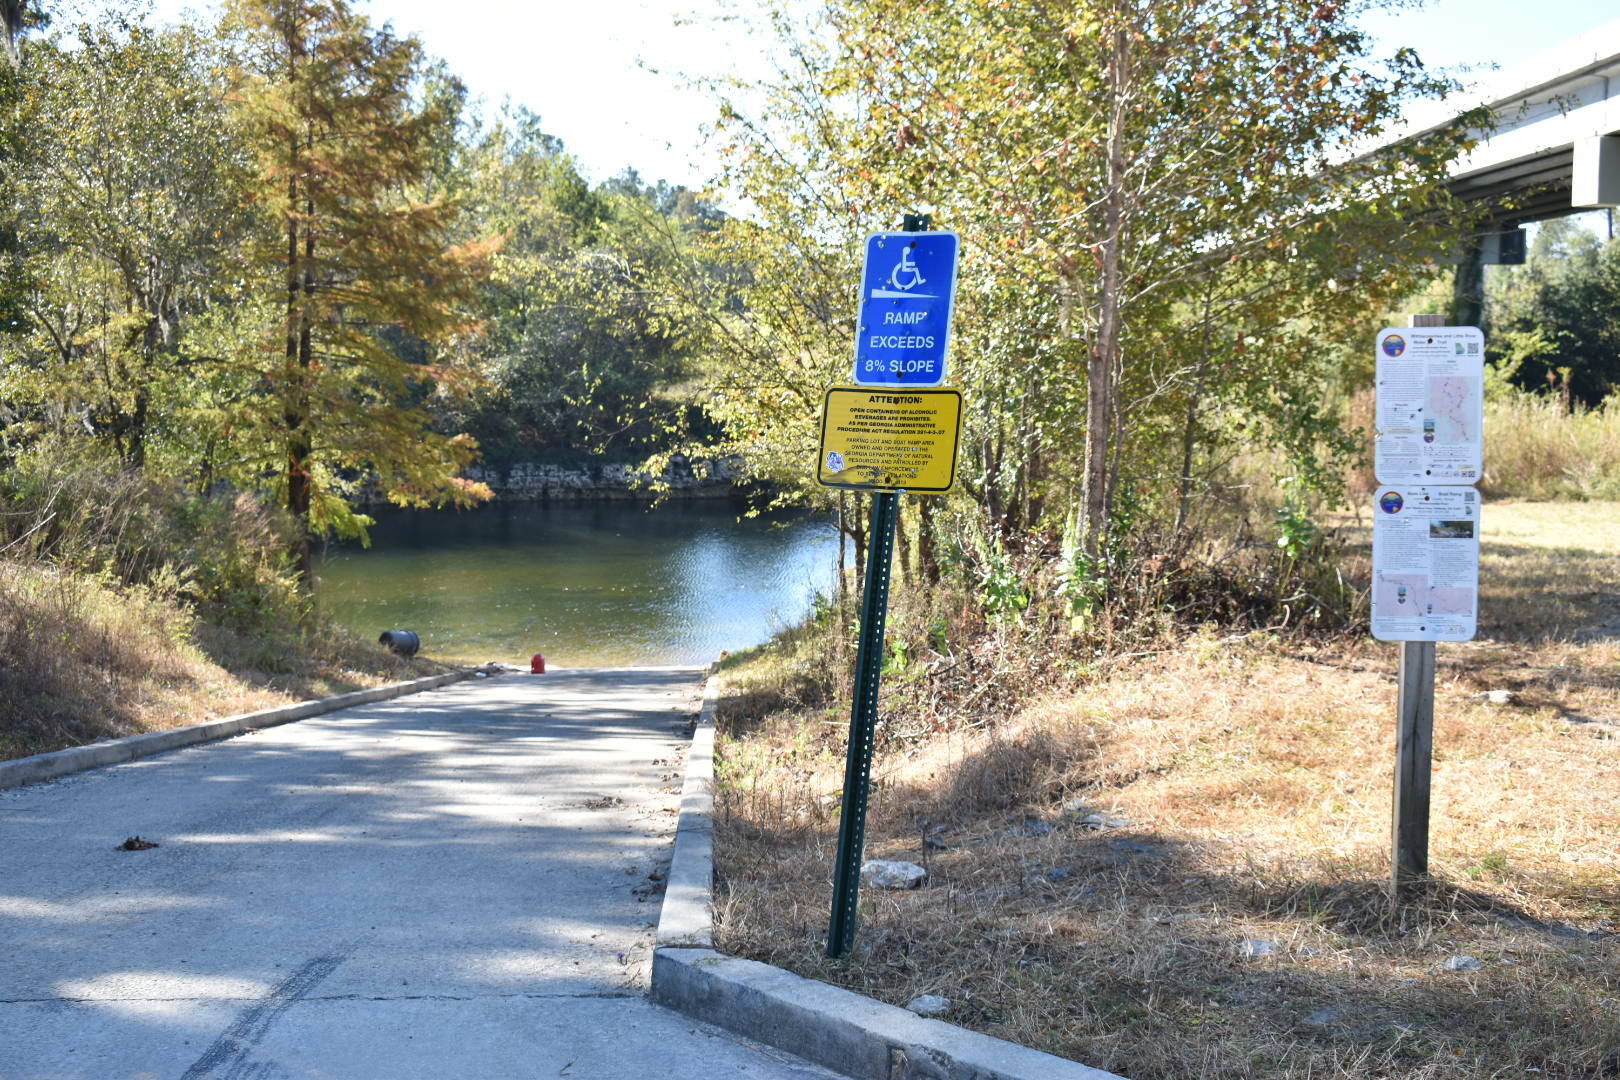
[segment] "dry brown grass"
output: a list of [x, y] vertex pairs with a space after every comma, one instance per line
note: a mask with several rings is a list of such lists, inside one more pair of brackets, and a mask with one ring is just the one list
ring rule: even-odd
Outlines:
[[1620, 499], [1620, 397], [1614, 397], [1593, 408], [1567, 406], [1560, 396], [1516, 393], [1487, 403], [1485, 422], [1489, 441], [1482, 489], [1489, 498], [1507, 496], [1530, 499]]
[[422, 660], [406, 661], [335, 631], [322, 630], [289, 636], [250, 635], [202, 623], [154, 589], [114, 585], [110, 581], [18, 561], [0, 561], [0, 761], [99, 740], [170, 728], [444, 670], [445, 666]]
[[[1620, 1066], [1620, 625], [1620, 504], [1489, 506], [1481, 639], [1439, 649], [1430, 891], [1397, 917], [1387, 905], [1395, 648], [1364, 640], [1315, 641], [1203, 631], [1075, 689], [1034, 695], [1014, 715], [980, 729], [927, 733], [916, 717], [893, 717], [876, 773], [867, 854], [928, 864], [928, 886], [911, 893], [865, 891], [857, 955], [839, 963], [823, 958], [845, 720], [840, 703], [820, 701], [793, 672], [814, 658], [791, 641], [736, 675], [722, 741], [720, 946], [901, 1004], [925, 991], [953, 998], [957, 1022], [1143, 1080], [1151, 1078], [1618, 1077]], [[1277, 943], [1276, 953], [1245, 960], [1238, 949], [1246, 938]], [[1090, 829], [1079, 822], [1093, 811], [1123, 818], [1121, 827]], [[1463, 954], [1483, 962], [1479, 971], [1446, 971], [1444, 961]], [[1495, 707], [1481, 696], [1485, 689], [1514, 689], [1514, 703]]]

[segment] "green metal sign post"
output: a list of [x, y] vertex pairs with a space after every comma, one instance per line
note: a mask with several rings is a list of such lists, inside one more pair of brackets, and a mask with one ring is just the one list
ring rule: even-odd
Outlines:
[[861, 866], [878, 705], [892, 559], [899, 505], [899, 492], [886, 491], [874, 493], [870, 529], [871, 543], [862, 605], [861, 622], [834, 881], [834, 894], [826, 954], [835, 959], [844, 955], [853, 944], [856, 927]]
[[[834, 891], [827, 943], [827, 957], [836, 959], [845, 955], [853, 945], [858, 918], [860, 875], [875, 737], [894, 544], [899, 513], [899, 491], [874, 492], [869, 533], [871, 539], [864, 590], [838, 844], [834, 877]], [[927, 231], [930, 223], [928, 216], [906, 214], [902, 231], [913, 232]]]

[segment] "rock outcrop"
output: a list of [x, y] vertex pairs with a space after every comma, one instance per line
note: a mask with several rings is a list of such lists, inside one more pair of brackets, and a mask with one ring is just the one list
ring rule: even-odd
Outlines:
[[606, 461], [569, 465], [535, 462], [468, 469], [467, 478], [488, 484], [499, 500], [538, 501], [553, 499], [652, 499], [664, 494], [677, 498], [726, 497], [736, 493], [740, 469], [730, 460], [692, 462], [677, 454], [660, 478], [640, 472], [634, 464]]

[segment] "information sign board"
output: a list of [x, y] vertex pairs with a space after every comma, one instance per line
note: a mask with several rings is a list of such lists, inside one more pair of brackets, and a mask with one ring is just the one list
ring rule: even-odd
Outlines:
[[891, 391], [868, 387], [832, 387], [826, 392], [817, 469], [818, 483], [830, 487], [934, 493], [946, 492], [953, 486], [961, 421], [961, 392], [955, 389], [930, 389]]
[[1412, 328], [1386, 328], [1377, 334], [1375, 473], [1380, 484], [1476, 484], [1482, 472], [1483, 385], [1484, 343], [1481, 331], [1473, 327], [1420, 327]]
[[1474, 488], [1462, 486], [1382, 486], [1375, 495], [1373, 539], [1372, 635], [1383, 641], [1465, 641], [1473, 639], [1476, 629], [1480, 543], [1480, 499]]
[[954, 232], [896, 232], [872, 234], [866, 244], [856, 339], [853, 379], [856, 384], [937, 388], [944, 380], [955, 288], [959, 238]]

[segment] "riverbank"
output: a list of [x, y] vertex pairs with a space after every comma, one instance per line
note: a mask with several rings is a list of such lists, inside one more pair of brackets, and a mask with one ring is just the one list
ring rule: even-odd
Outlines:
[[[1077, 659], [1063, 678], [1030, 679], [1029, 641], [1010, 634], [961, 642], [936, 623], [920, 637], [904, 619], [891, 638], [865, 856], [913, 861], [929, 871], [923, 888], [897, 892], [865, 889], [856, 955], [840, 963], [822, 956], [847, 726], [847, 655], [833, 645], [832, 618], [725, 663], [719, 742], [717, 947], [901, 1005], [924, 993], [951, 999], [950, 1021], [1142, 1080], [1499, 1076], [1597, 1077], [1620, 1066], [1620, 896], [1613, 828], [1620, 802], [1620, 503], [1492, 504], [1486, 514], [1480, 639], [1439, 649], [1430, 893], [1396, 918], [1387, 904], [1395, 650], [1356, 633], [1324, 636], [1186, 629], [1130, 654]], [[1366, 536], [1352, 536], [1350, 574], [1364, 570]]]
[[242, 630], [207, 621], [192, 610], [150, 588], [117, 585], [105, 577], [13, 561], [0, 561], [0, 724], [0, 761], [167, 729], [454, 670], [448, 665], [422, 658], [405, 659], [328, 624]]

